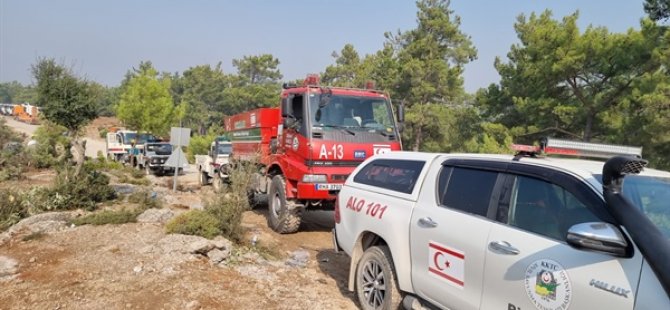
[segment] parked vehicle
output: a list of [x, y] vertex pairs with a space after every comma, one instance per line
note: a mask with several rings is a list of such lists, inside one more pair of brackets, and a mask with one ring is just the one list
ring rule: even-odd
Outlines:
[[250, 195], [255, 202], [268, 201], [268, 224], [274, 231], [281, 233], [293, 233], [299, 229], [302, 212], [307, 209], [332, 209], [337, 193], [348, 176], [362, 161], [373, 155], [401, 149], [400, 135], [393, 116], [391, 103], [387, 95], [374, 89], [355, 89], [320, 86], [317, 75], [309, 75], [301, 86], [285, 85], [281, 95], [281, 104], [279, 108], [263, 108], [231, 116], [225, 119], [225, 127], [231, 138], [233, 163], [242, 162], [258, 165]]
[[[125, 163], [135, 167], [137, 163], [135, 155], [139, 155], [141, 153], [146, 142], [156, 141], [157, 139], [154, 135], [147, 133], [137, 133], [136, 131], [128, 130], [121, 128], [116, 128], [115, 130], [107, 133], [106, 144], [106, 154], [108, 159]], [[133, 144], [137, 154], [132, 154]]]
[[142, 148], [142, 152], [137, 157], [137, 161], [136, 168], [141, 170], [143, 169], [147, 175], [155, 174], [156, 175], [162, 175], [168, 173], [174, 172], [174, 167], [165, 166], [164, 164], [172, 153], [172, 145], [167, 142], [145, 142]]
[[208, 185], [211, 181], [216, 191], [220, 190], [224, 183], [228, 181], [228, 176], [229, 158], [232, 151], [232, 144], [227, 137], [222, 136], [217, 138], [211, 144], [207, 155], [195, 155], [195, 162], [199, 175], [199, 180], [201, 185]]
[[[334, 238], [335, 248], [345, 251], [351, 258], [348, 288], [355, 291], [363, 309], [394, 309], [402, 302], [407, 309], [421, 306], [451, 309], [670, 309], [670, 241], [670, 173], [652, 169], [641, 170], [647, 162], [639, 158], [641, 148], [601, 145], [550, 139], [540, 147], [518, 146], [519, 155], [448, 154], [396, 152], [370, 158], [355, 170], [340, 192], [336, 206]], [[537, 157], [548, 152], [566, 155], [612, 157], [607, 163], [591, 160]]]

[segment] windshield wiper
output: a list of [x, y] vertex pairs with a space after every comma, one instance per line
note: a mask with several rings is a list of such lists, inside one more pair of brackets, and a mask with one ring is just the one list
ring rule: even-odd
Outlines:
[[353, 131], [348, 128], [353, 128], [350, 126], [332, 125], [327, 125], [323, 124], [325, 125], [317, 125], [317, 127], [328, 128], [336, 128], [346, 132], [350, 134], [351, 135], [356, 135], [354, 131]]

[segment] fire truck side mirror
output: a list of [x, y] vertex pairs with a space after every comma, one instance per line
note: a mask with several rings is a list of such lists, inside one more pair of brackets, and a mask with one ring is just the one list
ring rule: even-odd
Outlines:
[[398, 131], [402, 132], [403, 130], [405, 118], [404, 103], [400, 103], [402, 104], [398, 105], [397, 114], [397, 118], [398, 122], [397, 127], [398, 127]]
[[293, 96], [288, 96], [290, 97], [284, 98], [281, 101], [281, 116], [284, 118], [291, 117], [293, 113], [292, 112], [291, 105], [289, 104], [290, 100], [289, 98]]

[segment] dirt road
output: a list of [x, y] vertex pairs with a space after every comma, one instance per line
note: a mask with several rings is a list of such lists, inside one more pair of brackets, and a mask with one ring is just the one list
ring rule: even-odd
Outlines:
[[[10, 117], [2, 116], [5, 120], [8, 126], [11, 127], [18, 132], [25, 134], [29, 140], [39, 126], [40, 125], [33, 125], [17, 121]], [[104, 140], [87, 137], [83, 139], [86, 140], [86, 148], [85, 155], [89, 157], [94, 158], [97, 156], [98, 152], [105, 153], [106, 149], [106, 145]]]
[[[332, 212], [307, 212], [300, 230], [297, 234], [279, 235], [267, 228], [264, 208], [244, 213], [243, 224], [247, 231], [244, 244], [232, 251], [237, 261], [226, 265], [214, 264], [202, 255], [167, 252], [159, 250], [166, 237], [164, 225], [159, 223], [135, 223], [120, 225], [86, 226], [73, 227], [63, 226], [44, 234], [25, 233], [15, 235], [7, 242], [0, 244], [0, 257], [16, 262], [15, 274], [4, 278], [0, 259], [0, 309], [357, 309], [354, 295], [346, 290], [349, 260], [347, 256], [333, 252], [330, 230], [333, 226]], [[200, 188], [194, 172], [178, 177], [184, 191], [173, 193], [168, 187], [170, 177], [150, 177], [153, 188], [165, 201], [165, 207], [180, 213], [189, 208], [202, 208], [202, 197], [212, 194], [211, 186]], [[278, 254], [279, 258], [266, 260], [254, 251], [245, 250], [253, 236], [269, 251]], [[24, 132], [34, 130], [34, 126], [8, 121], [9, 125]], [[290, 263], [296, 253], [305, 256], [304, 266]], [[105, 143], [89, 136], [88, 146]]]

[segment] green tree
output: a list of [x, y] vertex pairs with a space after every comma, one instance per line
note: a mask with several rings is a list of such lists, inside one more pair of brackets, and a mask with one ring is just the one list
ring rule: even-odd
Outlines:
[[670, 0], [645, 0], [643, 5], [645, 11], [649, 16], [653, 20], [657, 21], [662, 20], [667, 20], [670, 16]]
[[78, 175], [84, 162], [85, 146], [79, 139], [82, 128], [97, 116], [97, 108], [95, 104], [96, 99], [89, 83], [75, 76], [70, 69], [56, 63], [54, 59], [40, 58], [37, 63], [31, 66], [33, 76], [37, 82], [36, 88], [38, 96], [37, 105], [42, 107], [42, 115], [48, 120], [68, 129], [68, 134], [71, 138], [73, 146], [76, 151], [75, 158], [77, 165], [76, 174]]
[[159, 78], [158, 72], [152, 67], [143, 68], [134, 75], [130, 77], [123, 90], [116, 111], [117, 117], [129, 128], [135, 130], [149, 132], [161, 136], [167, 135], [171, 126], [176, 125], [183, 115], [185, 111], [185, 106], [175, 106], [170, 93], [170, 79], [165, 77]]
[[407, 121], [407, 129], [404, 133], [405, 141], [411, 142], [411, 149], [417, 151], [421, 148], [425, 137], [435, 136], [434, 130], [439, 130], [440, 119], [426, 113], [435, 109], [429, 106], [436, 104], [449, 104], [454, 105], [464, 95], [462, 74], [464, 65], [476, 58], [476, 51], [469, 37], [460, 31], [460, 19], [449, 7], [449, 0], [420, 0], [416, 2], [418, 8], [417, 19], [418, 25], [416, 29], [393, 35], [387, 33], [387, 37], [398, 50], [399, 75], [396, 86], [397, 90], [397, 96], [408, 106]]
[[233, 59], [233, 65], [237, 68], [239, 76], [246, 78], [250, 84], [265, 83], [265, 82], [276, 83], [281, 80], [282, 76], [278, 68], [277, 68], [280, 62], [270, 54], [265, 54], [257, 56], [244, 56], [243, 59]]
[[13, 82], [0, 83], [0, 102], [5, 103], [35, 103], [37, 99], [37, 93], [34, 87], [29, 85], [25, 86], [20, 83], [16, 81], [11, 81]]
[[355, 48], [350, 44], [346, 44], [338, 55], [337, 51], [332, 53], [332, 55], [335, 59], [335, 65], [328, 66], [321, 77], [323, 84], [328, 85], [344, 87], [360, 87], [360, 76], [363, 68], [361, 60]]
[[[617, 127], [605, 118], [631, 93], [635, 81], [644, 75], [657, 69], [658, 65], [650, 61], [658, 38], [645, 36], [641, 31], [630, 30], [625, 33], [610, 33], [606, 28], [590, 26], [581, 34], [577, 26], [578, 13], [567, 16], [561, 21], [554, 20], [550, 11], [546, 11], [539, 15], [532, 13], [528, 19], [523, 14], [518, 17], [515, 27], [520, 43], [513, 45], [507, 56], [509, 60], [507, 64], [496, 58], [495, 65], [501, 77], [500, 86], [493, 85], [478, 95], [480, 105], [488, 116], [504, 122], [507, 127], [524, 126], [535, 126], [539, 128], [555, 128], [581, 136], [585, 142], [595, 137], [600, 139], [609, 135]], [[655, 27], [653, 23], [647, 21], [642, 24], [643, 28]]]
[[213, 123], [221, 123], [222, 115], [224, 111], [225, 101], [224, 91], [226, 87], [226, 77], [221, 68], [221, 63], [219, 63], [213, 68], [209, 65], [203, 65], [192, 67], [185, 71], [178, 81], [181, 91], [179, 104], [187, 107], [183, 122], [183, 126], [189, 127], [202, 133]]

